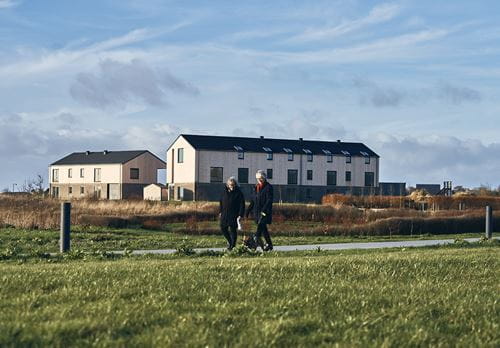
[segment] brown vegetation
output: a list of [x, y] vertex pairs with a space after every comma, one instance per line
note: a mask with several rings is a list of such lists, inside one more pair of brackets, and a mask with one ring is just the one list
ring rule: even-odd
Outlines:
[[417, 194], [413, 193], [412, 195], [404, 197], [394, 196], [357, 196], [334, 194], [324, 195], [322, 202], [323, 204], [334, 205], [342, 204], [357, 207], [382, 209], [393, 208], [406, 208], [421, 209], [423, 203], [427, 209], [436, 210], [467, 210], [482, 209], [487, 205], [491, 205], [493, 209], [500, 210], [500, 197], [494, 196], [455, 195], [451, 197], [443, 196], [436, 196]]
[[[400, 209], [396, 203], [399, 197], [359, 197], [330, 195], [328, 199], [335, 203], [320, 205], [292, 204], [275, 205], [272, 228], [273, 234], [288, 235], [388, 235], [393, 234], [404, 235], [429, 233], [434, 234], [468, 233], [482, 231], [484, 227], [484, 210], [485, 201], [500, 211], [500, 204], [491, 197], [471, 197], [466, 206], [481, 206], [478, 210], [454, 210], [455, 199], [445, 197], [432, 197], [433, 201], [429, 201], [447, 210], [425, 212], [412, 209]], [[76, 225], [122, 228], [142, 228], [154, 230], [164, 230], [167, 224], [182, 223], [181, 232], [193, 234], [208, 234], [219, 233], [213, 222], [218, 218], [218, 203], [176, 203], [141, 201], [109, 201], [81, 200], [72, 202], [72, 223]], [[59, 227], [60, 211], [60, 201], [49, 198], [41, 198], [34, 196], [0, 196], [0, 225], [10, 225], [21, 228], [34, 229], [53, 229]], [[373, 209], [355, 207], [367, 202], [377, 207], [389, 205], [386, 209]], [[254, 228], [250, 220], [245, 220], [243, 229], [250, 230]], [[495, 219], [496, 227], [500, 222], [500, 215]]]

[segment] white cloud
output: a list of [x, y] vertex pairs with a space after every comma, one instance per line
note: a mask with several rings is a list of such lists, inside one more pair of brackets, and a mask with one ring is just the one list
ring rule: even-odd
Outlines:
[[69, 65], [73, 65], [77, 66], [85, 57], [92, 57], [94, 61], [99, 60], [102, 54], [118, 48], [146, 41], [175, 31], [185, 26], [190, 24], [190, 22], [181, 22], [166, 28], [152, 29], [142, 28], [131, 31], [124, 35], [112, 38], [80, 48], [74, 48], [68, 47], [63, 49], [52, 51], [43, 51], [36, 56], [25, 59], [20, 58], [19, 61], [9, 64], [5, 64], [0, 67], [0, 77], [19, 77], [50, 72], [54, 70], [61, 70], [65, 68]]
[[10, 0], [0, 0], [0, 9], [11, 8], [16, 6], [20, 4], [20, 1]]
[[305, 42], [332, 39], [364, 28], [376, 24], [388, 21], [394, 18], [401, 10], [401, 6], [394, 3], [386, 3], [374, 7], [367, 16], [358, 19], [346, 21], [338, 25], [332, 27], [318, 28], [310, 28], [299, 34], [288, 39], [289, 42]]
[[173, 92], [194, 95], [199, 93], [198, 89], [190, 84], [179, 79], [166, 70], [161, 71], [157, 71], [141, 60], [135, 59], [128, 63], [123, 63], [107, 59], [103, 61], [99, 64], [99, 74], [83, 73], [79, 73], [70, 89], [70, 93], [74, 99], [86, 105], [93, 107], [105, 109], [112, 107], [124, 108], [131, 102], [138, 101], [154, 106], [161, 106], [166, 105], [166, 100], [167, 92]]
[[496, 187], [500, 182], [497, 174], [500, 170], [500, 162], [497, 157], [500, 150], [500, 143], [496, 142], [487, 144], [477, 139], [461, 139], [449, 136], [430, 135], [426, 137], [418, 138], [409, 136], [397, 137], [382, 133], [363, 138], [366, 144], [374, 149], [381, 157], [381, 181], [401, 181], [413, 185], [417, 183], [441, 183], [445, 180], [452, 180], [455, 185], [478, 186], [482, 184], [489, 184]]
[[395, 86], [382, 86], [374, 82], [361, 78], [354, 78], [353, 85], [359, 92], [360, 105], [368, 105], [378, 107], [396, 107], [405, 104], [410, 105], [414, 105], [436, 101], [442, 101], [446, 103], [458, 105], [469, 102], [479, 102], [482, 98], [481, 93], [473, 88], [457, 85], [447, 82], [442, 81], [428, 87], [422, 88], [409, 87], [405, 85]]
[[174, 125], [161, 123], [148, 127], [144, 127], [136, 126], [128, 128], [122, 137], [123, 142], [128, 148], [143, 149], [148, 149], [158, 154], [163, 158], [166, 150], [169, 146], [181, 132], [190, 132]]

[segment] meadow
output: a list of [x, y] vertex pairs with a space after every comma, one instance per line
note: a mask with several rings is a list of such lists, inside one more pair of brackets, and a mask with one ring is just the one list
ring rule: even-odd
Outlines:
[[497, 242], [470, 245], [464, 244], [448, 247], [376, 251], [276, 253], [254, 256], [219, 254], [213, 256], [125, 257], [112, 260], [94, 257], [63, 257], [45, 260], [13, 260], [0, 262], [1, 285], [0, 293], [0, 346], [97, 346], [236, 347], [259, 346], [382, 346], [387, 347], [414, 346], [498, 347], [500, 343], [499, 323], [500, 315], [500, 249]]
[[[347, 236], [352, 237], [375, 236], [438, 234], [457, 234], [484, 231], [484, 205], [481, 209], [477, 207], [465, 210], [450, 209], [431, 211], [421, 211], [411, 208], [372, 208], [360, 207], [360, 202], [351, 197], [351, 201], [320, 205], [302, 204], [274, 204], [273, 223], [270, 227], [273, 235], [293, 237], [306, 236]], [[181, 202], [117, 201], [75, 200], [72, 204], [72, 224], [77, 226], [137, 229], [168, 231], [174, 230], [183, 234], [202, 235], [216, 235], [220, 233], [216, 223], [218, 219], [218, 204], [213, 202]], [[53, 199], [34, 196], [17, 196], [0, 195], [0, 227], [13, 227], [31, 230], [49, 230], [58, 228], [60, 216], [60, 201]], [[500, 226], [500, 214], [497, 209], [494, 216], [494, 225]], [[363, 198], [369, 200], [392, 199], [386, 197]], [[252, 229], [251, 222], [246, 220], [246, 229]], [[487, 199], [500, 201], [497, 197]]]
[[[185, 223], [172, 223], [164, 230], [124, 229], [101, 227], [91, 227], [73, 226], [71, 234], [71, 248], [80, 252], [96, 252], [130, 250], [147, 249], [207, 248], [214, 247], [226, 247], [227, 243], [220, 233], [199, 235], [185, 232]], [[44, 230], [33, 230], [13, 228], [0, 228], [0, 259], [14, 258], [20, 255], [32, 257], [46, 253], [59, 252], [59, 242], [60, 232], [54, 229]], [[435, 239], [452, 239], [479, 238], [483, 237], [485, 233], [468, 233], [445, 235], [417, 234], [412, 236], [400, 235], [374, 236], [341, 236], [300, 234], [291, 236], [283, 235], [274, 235], [273, 240], [276, 245], [289, 245], [335, 243], [366, 242]], [[244, 233], [240, 232], [238, 238], [238, 245], [242, 243], [242, 237]], [[212, 222], [211, 228], [217, 231], [217, 222]], [[306, 229], [312, 226], [304, 224], [302, 228]], [[500, 233], [494, 233], [495, 237], [500, 237]]]

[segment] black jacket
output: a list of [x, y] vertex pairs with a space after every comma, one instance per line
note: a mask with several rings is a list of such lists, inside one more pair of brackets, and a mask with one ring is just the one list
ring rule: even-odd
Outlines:
[[229, 226], [237, 226], [237, 216], [244, 216], [245, 210], [245, 202], [243, 194], [239, 188], [240, 187], [235, 187], [232, 192], [228, 190], [226, 185], [220, 199], [220, 209], [219, 211], [221, 215], [220, 220], [221, 224]]
[[[257, 193], [257, 185], [254, 190], [253, 198], [248, 208], [247, 213], [247, 217], [252, 211], [256, 223], [272, 224], [272, 215], [273, 193], [273, 186], [268, 182], [266, 182], [263, 188]], [[262, 217], [261, 212], [265, 212], [266, 216]]]

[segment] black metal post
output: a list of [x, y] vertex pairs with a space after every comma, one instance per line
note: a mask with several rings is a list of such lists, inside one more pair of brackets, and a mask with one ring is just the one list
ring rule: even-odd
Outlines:
[[493, 228], [492, 223], [493, 225], [492, 216], [492, 210], [491, 206], [486, 206], [486, 229], [485, 234], [486, 238], [491, 239], [492, 237], [492, 232]]
[[71, 203], [67, 202], [63, 202], [61, 205], [61, 212], [60, 235], [60, 253], [66, 252], [70, 250], [70, 228], [71, 222], [70, 224], [71, 218]]

